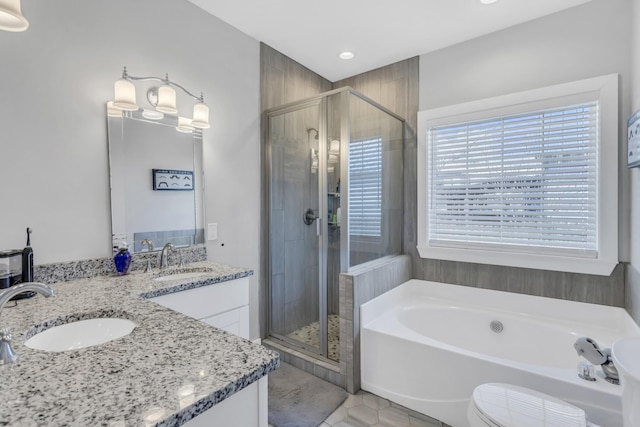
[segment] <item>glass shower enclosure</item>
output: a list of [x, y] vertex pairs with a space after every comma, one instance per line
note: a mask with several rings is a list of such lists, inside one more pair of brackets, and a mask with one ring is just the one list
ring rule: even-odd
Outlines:
[[403, 191], [403, 119], [350, 88], [346, 87], [265, 111], [266, 147], [268, 237], [267, 262], [268, 316], [270, 337], [296, 349], [324, 359], [339, 361], [339, 275], [358, 265], [401, 251]]

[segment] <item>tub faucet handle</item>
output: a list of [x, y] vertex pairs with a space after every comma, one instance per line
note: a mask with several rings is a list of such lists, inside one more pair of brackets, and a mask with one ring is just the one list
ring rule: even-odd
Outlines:
[[596, 381], [594, 364], [593, 364], [582, 361], [578, 365], [578, 376], [582, 379], [588, 381]]
[[601, 365], [606, 381], [615, 384], [619, 384], [619, 375], [611, 356], [611, 349], [600, 349], [595, 340], [587, 337], [581, 337], [574, 343], [574, 347], [578, 355], [583, 357], [595, 365]]

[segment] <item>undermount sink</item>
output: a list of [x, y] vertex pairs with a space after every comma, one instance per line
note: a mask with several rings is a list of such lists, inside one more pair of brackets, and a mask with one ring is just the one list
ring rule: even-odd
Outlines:
[[33, 349], [54, 352], [59, 352], [84, 348], [103, 344], [130, 334], [137, 325], [128, 319], [116, 318], [95, 318], [92, 319], [76, 321], [53, 327], [37, 334], [25, 341], [25, 345]]
[[196, 278], [205, 275], [210, 274], [210, 270], [190, 270], [186, 271], [182, 270], [176, 271], [162, 271], [156, 274], [157, 277], [155, 277], [151, 280], [160, 282], [165, 281], [179, 280]]

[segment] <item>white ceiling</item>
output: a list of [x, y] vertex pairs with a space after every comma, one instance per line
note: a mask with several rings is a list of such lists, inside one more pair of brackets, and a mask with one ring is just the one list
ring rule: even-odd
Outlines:
[[[188, 0], [259, 41], [263, 42], [319, 74], [332, 82], [415, 56], [426, 53], [585, 3], [591, 0], [500, 0], [490, 5], [484, 5], [478, 0], [323, 0]], [[353, 50], [357, 56], [349, 61], [338, 59], [338, 53], [345, 50]]]

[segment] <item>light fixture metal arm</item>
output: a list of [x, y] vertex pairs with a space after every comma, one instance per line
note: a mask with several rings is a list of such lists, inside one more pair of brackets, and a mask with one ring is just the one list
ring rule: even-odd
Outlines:
[[142, 77], [132, 76], [127, 73], [126, 67], [124, 67], [122, 78], [124, 79], [136, 81], [157, 81], [162, 82], [165, 84], [179, 88], [192, 98], [201, 102], [204, 102], [204, 97], [202, 92], [200, 96], [196, 96], [181, 85], [172, 81], [168, 77], [168, 73], [164, 78], [152, 76], [148, 76]]

